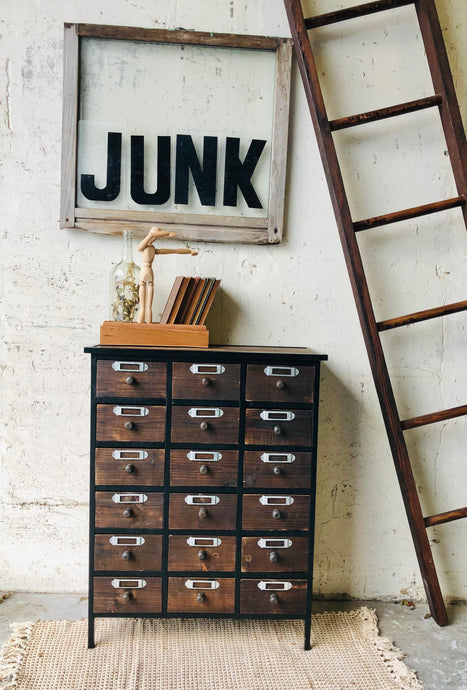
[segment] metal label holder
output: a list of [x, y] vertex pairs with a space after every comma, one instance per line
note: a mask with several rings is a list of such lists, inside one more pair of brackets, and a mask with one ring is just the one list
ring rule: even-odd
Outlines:
[[124, 361], [114, 361], [112, 365], [112, 370], [119, 372], [139, 372], [141, 373], [147, 371], [149, 367], [147, 363], [142, 362]]

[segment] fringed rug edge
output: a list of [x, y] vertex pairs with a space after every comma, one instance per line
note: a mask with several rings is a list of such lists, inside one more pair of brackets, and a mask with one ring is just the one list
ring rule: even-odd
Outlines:
[[[415, 672], [407, 666], [404, 660], [407, 656], [393, 644], [390, 639], [381, 636], [378, 626], [378, 619], [375, 610], [364, 606], [360, 608], [346, 611], [314, 613], [312, 617], [345, 617], [356, 618], [361, 620], [363, 634], [379, 655], [395, 681], [402, 690], [428, 690], [417, 677]], [[0, 690], [16, 690], [20, 677], [23, 665], [34, 628], [41, 621], [15, 623], [11, 625], [11, 636], [0, 650]]]
[[11, 625], [11, 636], [3, 646], [0, 651], [0, 688], [3, 690], [14, 690], [17, 686], [22, 667], [34, 627], [37, 624], [33, 622], [20, 622]]
[[396, 647], [391, 640], [381, 635], [378, 626], [378, 620], [375, 609], [362, 608], [351, 612], [362, 618], [364, 633], [369, 642], [371, 642], [387, 668], [402, 690], [427, 690], [421, 682], [414, 671], [407, 666], [405, 662], [406, 654]]

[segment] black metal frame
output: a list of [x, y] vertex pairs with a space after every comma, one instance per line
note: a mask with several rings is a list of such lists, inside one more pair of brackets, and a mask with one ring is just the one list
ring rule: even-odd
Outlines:
[[[327, 359], [327, 355], [317, 355], [306, 349], [248, 348], [248, 353], [241, 348], [186, 349], [113, 347], [97, 346], [84, 349], [91, 354], [91, 412], [89, 546], [89, 583], [88, 648], [95, 647], [94, 624], [96, 618], [112, 617], [171, 618], [181, 617], [206, 618], [304, 619], [304, 649], [310, 649], [315, 511], [320, 362]], [[98, 403], [115, 402], [115, 397], [97, 397], [96, 390], [97, 360], [117, 358], [150, 361], [164, 361], [167, 367], [166, 398], [127, 399], [119, 397], [119, 401], [129, 404], [162, 404], [166, 405], [165, 438], [171, 439], [171, 416], [168, 412], [174, 406], [199, 402], [198, 398], [172, 401], [172, 361], [194, 361], [202, 363], [241, 363], [241, 387], [238, 401], [210, 400], [208, 404], [238, 407], [240, 420], [238, 444], [216, 444], [216, 450], [238, 449], [238, 471], [236, 487], [203, 486], [203, 490], [237, 495], [236, 531], [208, 529], [210, 536], [236, 535], [235, 571], [211, 571], [205, 576], [211, 579], [235, 578], [235, 608], [233, 613], [188, 613], [167, 611], [168, 577], [193, 576], [193, 571], [168, 571], [168, 546], [169, 534], [191, 535], [195, 531], [200, 534], [207, 531], [197, 528], [193, 530], [169, 529], [168, 509], [171, 493], [193, 490], [193, 485], [170, 487], [170, 450], [178, 448], [186, 448], [186, 443], [143, 443], [148, 448], [165, 448], [164, 484], [159, 487], [131, 486], [135, 491], [142, 490], [146, 493], [155, 491], [164, 493], [163, 529], [138, 529], [138, 534], [162, 534], [162, 571], [143, 571], [146, 577], [162, 577], [162, 611], [155, 613], [94, 613], [94, 577], [103, 575], [127, 578], [141, 577], [142, 571], [102, 571], [94, 569], [94, 534], [111, 534], [116, 530], [95, 527], [95, 490], [120, 490], [122, 485], [95, 485], [95, 452], [97, 447], [140, 447], [142, 442], [96, 442], [96, 407]], [[259, 450], [265, 446], [251, 445], [245, 446], [245, 408], [262, 408], [272, 401], [245, 401], [246, 366], [255, 363], [282, 365], [311, 365], [315, 367], [313, 403], [293, 403], [293, 409], [310, 409], [312, 418], [309, 445], [268, 446], [268, 450], [277, 450], [282, 452], [305, 451], [311, 453], [310, 474], [310, 488], [289, 488], [294, 494], [310, 496], [310, 504], [308, 530], [287, 530], [287, 536], [304, 536], [308, 538], [308, 562], [306, 571], [274, 571], [273, 577], [306, 580], [307, 585], [305, 610], [303, 614], [252, 614], [240, 613], [240, 583], [246, 579], [271, 578], [271, 571], [241, 572], [241, 536], [262, 536], [266, 530], [242, 530], [242, 495], [266, 491], [272, 495], [280, 491], [267, 486], [243, 487], [243, 460], [245, 450]], [[284, 537], [284, 530], [267, 530], [269, 536]], [[134, 534], [134, 528], [117, 528], [120, 534]], [[193, 450], [206, 450], [206, 444], [192, 443]], [[285, 409], [291, 404], [274, 402], [274, 407]]]

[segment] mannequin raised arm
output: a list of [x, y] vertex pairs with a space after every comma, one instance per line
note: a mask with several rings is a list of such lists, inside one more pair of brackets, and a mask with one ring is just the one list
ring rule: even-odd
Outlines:
[[167, 237], [176, 237], [175, 233], [170, 231], [164, 231], [154, 225], [149, 231], [145, 238], [141, 241], [137, 248], [139, 251], [143, 251], [147, 246], [151, 244], [156, 240], [160, 238]]
[[172, 249], [168, 248], [163, 248], [157, 249], [152, 245], [157, 239], [167, 237], [174, 237], [177, 235], [170, 231], [164, 231], [157, 227], [153, 227], [137, 247], [138, 251], [142, 252], [142, 264], [140, 273], [139, 290], [139, 297], [140, 307], [138, 315], [138, 323], [152, 323], [152, 305], [154, 293], [154, 276], [152, 265], [155, 255], [180, 254], [187, 254], [195, 256], [197, 252], [185, 247]]

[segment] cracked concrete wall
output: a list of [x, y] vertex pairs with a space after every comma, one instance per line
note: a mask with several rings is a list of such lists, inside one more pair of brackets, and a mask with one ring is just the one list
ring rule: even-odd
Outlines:
[[[0, 57], [1, 234], [0, 445], [0, 590], [85, 591], [87, 574], [89, 363], [82, 347], [97, 342], [99, 325], [107, 316], [107, 289], [109, 269], [120, 257], [119, 239], [58, 228], [60, 172], [63, 22], [84, 22], [171, 28], [180, 26], [204, 31], [290, 35], [281, 0], [230, 1], [150, 0], [50, 0], [46, 2], [19, 0], [2, 7]], [[330, 356], [323, 370], [318, 482], [315, 591], [322, 595], [342, 593], [357, 597], [423, 596], [423, 590], [353, 302], [318, 151], [298, 72], [294, 67], [284, 242], [278, 247], [197, 245], [196, 273], [221, 277], [223, 286], [210, 317], [211, 342], [309, 347]], [[331, 118], [426, 95], [430, 87], [419, 36], [409, 7], [354, 23], [316, 31], [318, 62]], [[341, 133], [336, 138], [355, 219], [442, 198], [454, 193], [445, 148], [431, 112]], [[466, 233], [457, 210], [362, 235], [360, 240], [378, 320], [465, 298]], [[461, 315], [383, 335], [401, 416], [411, 416], [466, 402], [465, 318]], [[428, 514], [466, 505], [465, 421], [458, 420], [408, 432], [424, 511]], [[456, 598], [467, 597], [466, 520], [430, 530], [444, 594]], [[464, 123], [467, 107], [467, 27], [463, 0], [437, 0]], [[192, 258], [168, 257], [156, 266], [158, 278], [155, 311], [160, 311], [175, 275], [193, 270]], [[329, 11], [329, 0], [308, 0], [310, 14]]]

